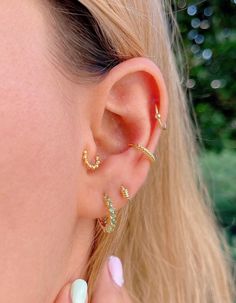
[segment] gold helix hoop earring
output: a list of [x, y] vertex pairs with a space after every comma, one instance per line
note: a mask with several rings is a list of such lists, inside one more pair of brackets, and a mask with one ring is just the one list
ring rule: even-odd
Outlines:
[[120, 192], [123, 197], [129, 201], [127, 202], [131, 202], [130, 195], [129, 197], [129, 192], [127, 188], [125, 186], [121, 185], [120, 188]]
[[114, 231], [116, 226], [117, 221], [116, 220], [116, 210], [113, 206], [111, 198], [106, 194], [104, 192], [103, 198], [105, 205], [108, 211], [108, 216], [103, 218], [99, 218], [98, 220], [103, 231], [107, 233], [110, 233]]
[[144, 153], [145, 157], [146, 155], [148, 159], [152, 162], [156, 161], [157, 156], [150, 151], [146, 148], [139, 144], [135, 144], [131, 143], [128, 145], [131, 146]]
[[161, 119], [161, 116], [159, 112], [156, 103], [155, 105], [155, 110], [156, 114], [155, 112], [155, 117], [158, 121], [162, 129], [165, 130], [167, 129], [167, 127], [166, 123], [163, 123]]
[[88, 170], [93, 170], [93, 171], [97, 169], [100, 165], [101, 162], [99, 156], [96, 156], [95, 160], [95, 164], [93, 164], [89, 163], [88, 158], [88, 151], [85, 149], [83, 152], [82, 161], [83, 159], [84, 164]]

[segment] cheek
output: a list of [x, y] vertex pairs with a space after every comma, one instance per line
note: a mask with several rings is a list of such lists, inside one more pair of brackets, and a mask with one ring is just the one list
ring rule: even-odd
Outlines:
[[[0, 215], [8, 215], [3, 217], [9, 222], [12, 217], [13, 228], [18, 215], [18, 211], [25, 212], [29, 202], [31, 212], [33, 206], [38, 211], [44, 207], [49, 207], [44, 200], [51, 201], [50, 207], [59, 208], [63, 206], [60, 202], [67, 191], [67, 187], [73, 180], [73, 170], [75, 150], [73, 148], [72, 126], [68, 115], [58, 100], [60, 98], [55, 91], [55, 95], [50, 97], [49, 88], [41, 86], [41, 89], [47, 91], [48, 95], [41, 94], [37, 87], [28, 87], [24, 89], [19, 89], [16, 96], [6, 95], [1, 95], [0, 110], [0, 135], [1, 139], [0, 144], [0, 180], [1, 184], [0, 193], [2, 198], [7, 200], [7, 205], [1, 202], [1, 210]], [[57, 191], [59, 194], [59, 199], [56, 203], [54, 195]], [[33, 204], [32, 199], [37, 199], [39, 203]], [[30, 79], [36, 83], [38, 79]]]
[[[75, 199], [77, 186], [76, 182], [75, 167], [77, 163], [72, 123], [61, 98], [57, 91], [51, 88], [56, 86], [50, 79], [40, 78], [45, 76], [45, 71], [32, 78], [22, 77], [23, 85], [11, 87], [0, 94], [0, 215], [0, 235], [1, 239], [0, 252], [1, 257], [0, 264], [1, 271], [0, 280], [12, 285], [18, 275], [20, 279], [17, 283], [22, 292], [21, 282], [25, 285], [29, 278], [31, 287], [41, 293], [39, 282], [40, 274], [48, 276], [47, 271], [60, 271], [60, 259], [69, 245], [64, 240], [69, 238], [73, 225], [72, 221], [77, 211], [72, 207], [76, 206]], [[24, 276], [23, 271], [30, 276]], [[9, 279], [4, 279], [6, 274]], [[51, 82], [51, 87], [47, 84]], [[2, 289], [8, 289], [8, 286]]]
[[73, 122], [68, 112], [68, 108], [52, 75], [49, 64], [44, 55], [46, 51], [42, 49], [43, 42], [39, 36], [32, 41], [32, 35], [28, 33], [25, 27], [24, 38], [20, 36], [21, 31], [8, 42], [7, 37], [0, 48], [0, 145], [0, 234], [1, 241], [0, 250], [0, 279], [1, 283], [0, 302], [7, 301], [12, 303], [15, 299], [19, 302], [46, 302], [45, 297], [42, 297], [42, 290], [53, 285], [53, 280], [47, 281], [49, 276], [53, 279], [63, 271], [62, 260], [66, 255], [73, 229], [73, 220], [76, 220], [76, 206], [75, 199], [77, 192], [77, 182], [75, 168], [78, 163], [75, 140]]

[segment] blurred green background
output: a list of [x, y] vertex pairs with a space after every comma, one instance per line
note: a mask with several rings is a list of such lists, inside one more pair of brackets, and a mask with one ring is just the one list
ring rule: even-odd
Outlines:
[[204, 145], [200, 159], [200, 163], [214, 203], [215, 212], [230, 244], [233, 257], [236, 261], [236, 0], [187, 1], [185, 0], [176, 0], [176, 5], [174, 9], [179, 24], [188, 63], [188, 69], [189, 77], [185, 82], [186, 89], [191, 97], [199, 127], [201, 131], [201, 139], [197, 138]]

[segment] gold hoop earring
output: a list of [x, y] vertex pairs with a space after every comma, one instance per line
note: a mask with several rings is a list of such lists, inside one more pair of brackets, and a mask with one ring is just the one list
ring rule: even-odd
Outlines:
[[158, 121], [162, 129], [165, 130], [167, 129], [167, 127], [166, 123], [163, 123], [161, 119], [161, 116], [159, 112], [156, 103], [155, 106], [155, 117]]
[[121, 185], [120, 188], [120, 192], [123, 197], [124, 198], [128, 200], [128, 202], [131, 202], [131, 199], [130, 198], [128, 189], [123, 185]]
[[113, 206], [111, 198], [106, 194], [104, 192], [103, 198], [105, 206], [107, 209], [108, 213], [107, 217], [101, 218], [98, 219], [98, 223], [99, 222], [101, 227], [104, 232], [109, 233], [113, 232], [115, 229], [117, 221], [116, 220], [116, 210]]
[[146, 155], [148, 159], [152, 162], [156, 161], [157, 156], [150, 151], [145, 147], [141, 146], [143, 145], [130, 143], [129, 146], [131, 146], [144, 153], [145, 157]]
[[85, 149], [83, 152], [82, 159], [85, 166], [88, 170], [95, 170], [100, 166], [101, 160], [100, 162], [100, 157], [98, 156], [96, 156], [95, 160], [95, 164], [93, 164], [89, 163], [88, 158], [88, 151]]

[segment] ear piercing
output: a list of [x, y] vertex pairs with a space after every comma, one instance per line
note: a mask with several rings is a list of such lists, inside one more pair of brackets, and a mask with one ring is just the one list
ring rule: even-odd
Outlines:
[[139, 144], [135, 144], [131, 143], [128, 145], [131, 146], [144, 153], [145, 156], [152, 162], [156, 161], [157, 156], [150, 151], [145, 147]]
[[[100, 165], [101, 164], [100, 157], [98, 156], [95, 157], [95, 163], [93, 164], [89, 162], [88, 157], [88, 152], [86, 149], [83, 151], [83, 155], [82, 157], [84, 164], [88, 170], [96, 170]], [[140, 144], [136, 144], [130, 143], [129, 146], [133, 147], [139, 150], [145, 154], [151, 162], [154, 162], [156, 160], [157, 156], [151, 152], [145, 147], [141, 146]], [[158, 110], [158, 108], [156, 104], [155, 105], [155, 117], [158, 121], [162, 129], [166, 131], [167, 127], [166, 123], [162, 122], [161, 116]]]
[[[100, 218], [98, 220], [99, 223], [104, 232], [108, 233], [112, 233], [115, 229], [117, 223], [116, 216], [117, 218], [116, 210], [113, 206], [113, 203], [110, 197], [105, 193], [104, 192], [103, 198], [106, 209], [107, 207], [108, 214], [106, 217]], [[131, 201], [129, 195], [128, 189], [125, 186], [121, 185], [120, 188], [120, 192], [124, 198], [126, 198], [129, 202]]]
[[[102, 218], [98, 218], [98, 221], [102, 229], [105, 233], [112, 233], [115, 229], [117, 223], [116, 216], [116, 210], [113, 206], [112, 200], [111, 199], [108, 195], [104, 193], [103, 198], [105, 206], [107, 210], [108, 215]], [[95, 164], [93, 164], [89, 163], [88, 158], [88, 154], [87, 150], [84, 150], [82, 158], [85, 165], [87, 169], [94, 171], [100, 166], [101, 162], [99, 156], [96, 156], [96, 160]], [[129, 144], [129, 146], [133, 146], [141, 151], [146, 155], [153, 161], [155, 160], [155, 156], [148, 149], [144, 147], [139, 144]], [[124, 185], [120, 185], [120, 192], [122, 196], [130, 202], [130, 198], [128, 190]]]
[[115, 230], [116, 224], [116, 210], [113, 206], [111, 198], [105, 193], [104, 192], [103, 198], [105, 205], [105, 206], [107, 209], [108, 213], [107, 217], [97, 219], [100, 225], [104, 232], [109, 233], [113, 232]]
[[95, 164], [93, 164], [89, 163], [88, 158], [88, 151], [85, 149], [83, 152], [82, 161], [83, 159], [84, 164], [88, 170], [93, 170], [93, 171], [97, 169], [100, 165], [101, 161], [100, 162], [100, 157], [98, 156], [96, 156], [95, 160]]
[[[115, 229], [117, 223], [117, 219], [116, 210], [113, 206], [113, 203], [110, 197], [105, 193], [103, 195], [103, 199], [105, 206], [107, 210], [107, 216], [98, 219], [98, 221], [100, 225], [104, 232], [108, 233], [112, 233]], [[88, 170], [90, 170], [94, 171], [99, 168], [99, 167], [101, 163], [100, 157], [97, 155], [95, 158], [95, 163], [90, 163], [88, 159], [88, 151], [85, 149], [83, 152], [82, 159], [85, 166]], [[131, 143], [127, 145], [130, 146], [142, 152], [151, 162], [155, 162], [157, 158], [157, 155], [156, 155], [140, 144], [136, 143]], [[158, 121], [162, 129], [165, 130], [167, 129], [166, 123], [163, 123], [159, 112], [156, 103], [155, 105], [155, 117]], [[124, 185], [120, 185], [120, 193], [122, 197], [126, 199], [130, 202], [131, 201], [128, 190]]]
[[[84, 149], [82, 159], [84, 164], [88, 170], [92, 170], [94, 171], [100, 166], [101, 162], [100, 157], [98, 156], [96, 156], [95, 160], [96, 158], [95, 164], [93, 164], [89, 163], [88, 158], [88, 151]], [[154, 154], [145, 147], [140, 144], [131, 143], [127, 145], [133, 147], [136, 149], [144, 153], [145, 156], [152, 162], [156, 161], [157, 157], [158, 156]]]
[[124, 185], [121, 185], [120, 188], [120, 192], [123, 197], [129, 201], [127, 202], [131, 202], [131, 201], [128, 190]]
[[162, 129], [165, 130], [167, 129], [167, 127], [166, 123], [163, 123], [161, 117], [160, 113], [159, 112], [156, 103], [155, 106], [155, 117], [158, 121]]

